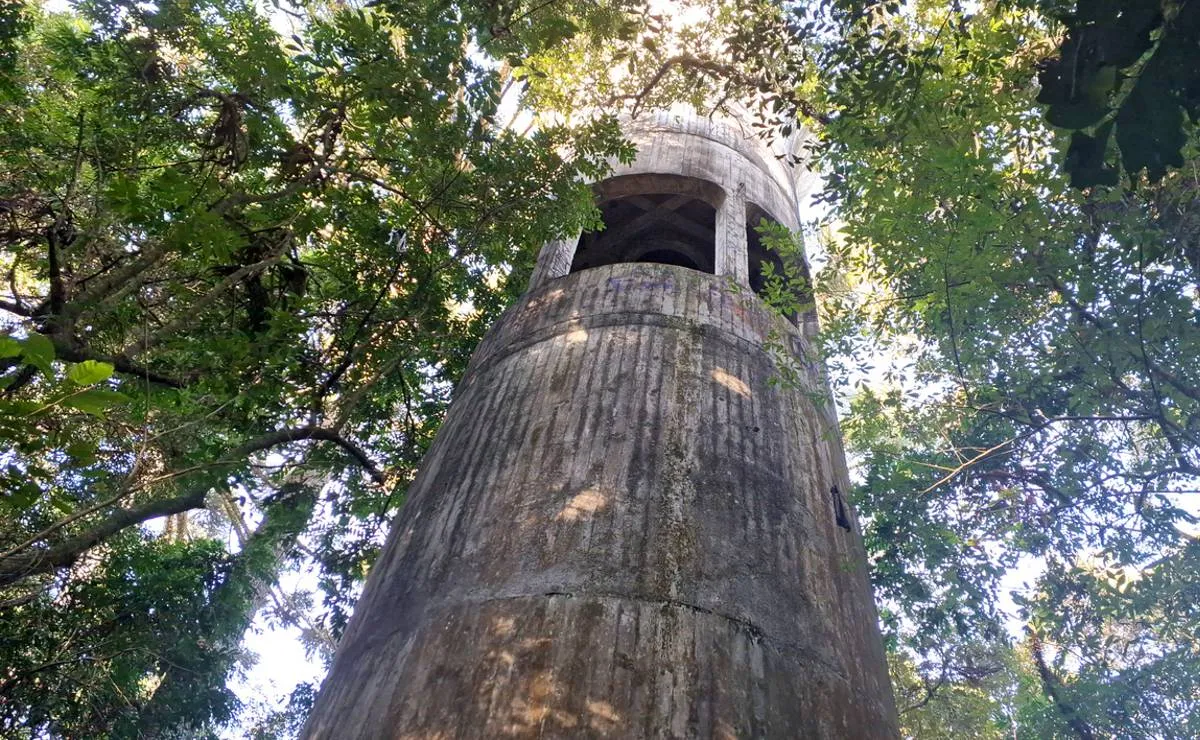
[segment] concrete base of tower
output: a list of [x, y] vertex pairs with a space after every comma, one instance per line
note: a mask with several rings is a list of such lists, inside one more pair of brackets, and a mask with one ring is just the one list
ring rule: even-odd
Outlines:
[[[728, 280], [677, 267], [626, 263], [585, 271], [548, 283], [510, 309], [479, 348], [368, 584], [305, 732], [321, 738], [440, 737], [897, 737], [897, 721], [858, 533], [838, 525], [831, 487], [846, 487], [844, 458], [818, 364], [806, 360], [803, 334]], [[797, 362], [802, 386], [778, 382], [780, 361]]]

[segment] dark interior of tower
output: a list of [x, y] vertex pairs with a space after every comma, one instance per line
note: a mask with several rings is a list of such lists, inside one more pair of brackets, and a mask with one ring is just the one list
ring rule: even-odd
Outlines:
[[688, 195], [649, 194], [630, 196], [609, 200], [599, 205], [605, 226], [603, 230], [583, 233], [575, 254], [570, 272], [607, 265], [630, 262], [649, 262], [673, 265], [715, 274], [715, 208], [703, 200]]

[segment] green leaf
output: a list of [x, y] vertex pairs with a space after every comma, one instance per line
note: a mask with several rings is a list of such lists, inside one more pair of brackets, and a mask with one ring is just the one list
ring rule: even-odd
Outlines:
[[51, 363], [53, 362], [55, 355], [53, 344], [49, 339], [40, 334], [32, 334], [22, 341], [23, 349], [22, 354], [25, 361], [36, 367], [48, 376], [52, 373]]
[[1049, 105], [1045, 118], [1054, 126], [1071, 129], [1086, 128], [1099, 122], [1109, 110], [1109, 96], [1116, 88], [1120, 78], [1118, 65], [1109, 60], [1114, 57], [1124, 58], [1131, 52], [1119, 44], [1104, 42], [1109, 38], [1125, 40], [1137, 46], [1126, 34], [1112, 34], [1098, 33], [1091, 29], [1073, 29], [1059, 51], [1059, 58], [1047, 63], [1039, 74], [1040, 92], [1036, 100]]
[[14, 508], [19, 509], [26, 509], [33, 505], [38, 499], [41, 493], [41, 489], [35, 484], [31, 482], [26, 482], [8, 493], [8, 499], [7, 503]]
[[70, 443], [64, 450], [71, 457], [73, 461], [80, 465], [90, 465], [96, 461], [96, 456], [97, 446], [95, 442], [86, 440], [81, 440]]
[[1072, 187], [1083, 188], [1099, 185], [1115, 186], [1119, 180], [1119, 174], [1116, 169], [1107, 165], [1105, 159], [1106, 150], [1113, 126], [1110, 122], [1099, 128], [1094, 137], [1078, 131], [1072, 135], [1064, 166], [1070, 175]]
[[75, 409], [102, 418], [107, 410], [119, 404], [128, 403], [131, 399], [124, 394], [114, 391], [102, 389], [93, 389], [80, 392], [67, 397], [61, 402], [63, 406]]
[[1141, 77], [1122, 105], [1116, 119], [1117, 139], [1126, 171], [1133, 175], [1145, 169], [1151, 182], [1161, 180], [1169, 167], [1182, 167], [1184, 162], [1181, 150], [1187, 141], [1183, 126], [1184, 118], [1178, 99], [1167, 87], [1169, 75], [1164, 65], [1152, 63], [1148, 64]]
[[91, 360], [87, 360], [71, 366], [67, 373], [68, 380], [77, 385], [83, 386], [92, 385], [107, 379], [113, 374], [114, 368], [112, 364]]
[[1107, 105], [1097, 101], [1085, 101], [1078, 103], [1062, 103], [1052, 106], [1047, 110], [1046, 117], [1047, 121], [1057, 127], [1069, 129], [1078, 129], [1090, 126], [1099, 121], [1108, 111]]
[[0, 416], [23, 417], [32, 414], [43, 406], [39, 403], [34, 401], [22, 400], [16, 400], [14, 401], [0, 401]]
[[11, 337], [5, 336], [0, 338], [0, 358], [5, 358], [19, 356], [22, 351], [21, 343]]

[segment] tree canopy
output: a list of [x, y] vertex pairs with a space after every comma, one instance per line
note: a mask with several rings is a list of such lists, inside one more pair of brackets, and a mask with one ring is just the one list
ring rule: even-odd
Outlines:
[[56, 13], [18, 5], [0, 100], [0, 207], [6, 334], [0, 341], [0, 429], [5, 451], [0, 459], [0, 584], [6, 588], [0, 619], [0, 728], [28, 727], [73, 736], [160, 734], [175, 726], [210, 727], [230, 718], [234, 704], [224, 685], [248, 620], [270, 597], [277, 569], [306, 553], [318, 562], [325, 598], [315, 634], [338, 633], [387, 523], [480, 333], [521, 286], [536, 244], [591, 223], [590, 181], [606, 172], [608, 158], [630, 155], [611, 117], [576, 125], [543, 124], [526, 136], [502, 125], [497, 108], [512, 66], [575, 32], [603, 32], [626, 19], [619, 4], [580, 3], [548, 10], [419, 1], [359, 8], [338, 3], [280, 7], [268, 16], [256, 3], [224, 0], [141, 5], [103, 0]]
[[[203, 736], [240, 717], [226, 678], [248, 660], [241, 638], [256, 612], [302, 627], [317, 654], [332, 648], [475, 342], [524, 284], [538, 245], [596, 223], [588, 182], [633, 153], [613, 117], [684, 100], [705, 112], [737, 102], [763, 137], [813, 131], [811, 156], [826, 185], [807, 248], [818, 258], [824, 353], [845, 404], [845, 430], [861, 481], [856, 491], [906, 731], [916, 737], [1182, 737], [1200, 735], [1200, 544], [1197, 533], [1200, 450], [1200, 225], [1196, 213], [1196, 3], [1051, 1], [696, 0], [666, 8], [633, 0], [299, 2], [81, 0], [57, 11], [13, 0], [0, 5], [0, 641], [0, 731], [21, 736]], [[303, 718], [312, 687], [301, 687], [289, 711], [253, 722], [258, 737], [287, 736]], [[281, 589], [279, 574], [303, 566], [315, 571], [315, 592]]]
[[[879, 383], [851, 392], [847, 434], [865, 475], [858, 504], [869, 514], [868, 548], [874, 552], [876, 587], [898, 642], [924, 673], [924, 686], [984, 686], [979, 666], [1034, 684], [1050, 708], [1032, 736], [1181, 737], [1195, 734], [1200, 716], [1194, 580], [1200, 554], [1196, 514], [1200, 380], [1190, 359], [1199, 347], [1195, 207], [1195, 127], [1142, 103], [1120, 86], [1091, 102], [1119, 129], [1115, 142], [1096, 139], [1096, 160], [1115, 173], [1123, 161], [1124, 180], [1083, 178], [1078, 151], [1083, 120], [1064, 120], [1054, 84], [1079, 37], [1097, 32], [1097, 6], [1128, 13], [1129, 3], [1083, 4], [1073, 17], [1016, 3], [987, 3], [973, 15], [950, 4], [920, 3], [910, 12], [875, 17], [875, 39], [894, 60], [887, 76], [846, 68], [848, 81], [823, 99], [832, 119], [824, 129], [827, 200], [841, 227], [830, 239], [826, 289], [830, 360], [844, 369], [879, 359], [878, 347], [895, 348]], [[1163, 3], [1168, 28], [1127, 64], [1152, 67], [1184, 16]], [[1128, 105], [1137, 111], [1138, 126], [1177, 126], [1181, 139], [1119, 134]], [[1029, 581], [1005, 612], [1000, 598], [1019, 566]], [[1008, 632], [1019, 626], [1023, 668], [1007, 667]], [[1011, 701], [1006, 722], [1017, 728], [1029, 721]]]

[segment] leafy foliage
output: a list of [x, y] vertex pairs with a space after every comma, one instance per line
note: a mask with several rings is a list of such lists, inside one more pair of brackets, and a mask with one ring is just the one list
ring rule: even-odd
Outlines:
[[[947, 646], [1004, 642], [1014, 623], [1021, 626], [1020, 647], [1030, 659], [1021, 681], [1032, 681], [1052, 716], [1009, 699], [1008, 720], [1036, 736], [1125, 737], [1132, 726], [1144, 737], [1187, 737], [1197, 711], [1193, 683], [1200, 674], [1193, 616], [1164, 606], [1179, 599], [1177, 574], [1196, 564], [1197, 421], [1200, 380], [1192, 371], [1198, 345], [1193, 172], [1153, 167], [1159, 182], [1122, 190], [1094, 187], [1079, 191], [1079, 136], [1068, 140], [1047, 126], [1038, 102], [1056, 93], [1033, 85], [1035, 68], [1057, 44], [1046, 16], [997, 2], [970, 16], [952, 3], [929, 2], [906, 14], [870, 16], [862, 32], [891, 48], [887, 74], [845, 66], [819, 102], [830, 121], [823, 131], [828, 207], [841, 224], [829, 237], [827, 270], [819, 284], [829, 316], [827, 347], [841, 377], [862, 376], [845, 429], [865, 476], [856, 501], [867, 518], [867, 544], [893, 642], [927, 681], [954, 670], [959, 653]], [[1034, 583], [1005, 606], [1016, 572]], [[1169, 114], [1142, 109], [1143, 126], [1164, 126]], [[1145, 135], [1138, 146], [1152, 146], [1168, 163], [1170, 147]], [[1050, 121], [1065, 124], [1074, 110], [1050, 108]], [[1116, 572], [1139, 588], [1108, 588]], [[1196, 144], [1189, 130], [1182, 156], [1192, 162]]]
[[1052, 17], [1068, 29], [1053, 58], [1046, 60], [1038, 76], [1041, 87], [1037, 100], [1047, 105], [1046, 120], [1056, 126], [1074, 131], [1066, 165], [1073, 186], [1117, 185], [1117, 169], [1108, 164], [1107, 152], [1114, 129], [1123, 169], [1134, 178], [1144, 170], [1152, 183], [1161, 180], [1169, 168], [1183, 167], [1186, 142], [1185, 114], [1193, 125], [1200, 116], [1200, 77], [1194, 65], [1195, 50], [1200, 41], [1200, 5], [1186, 0], [1164, 0], [1160, 3], [1135, 0], [1120, 0], [1108, 2], [1079, 2], [1071, 12], [1058, 7], [1059, 3], [1041, 3]]
[[[240, 710], [224, 682], [246, 660], [238, 641], [256, 612], [302, 628], [314, 651], [334, 645], [392, 516], [481, 333], [522, 288], [537, 244], [596, 223], [586, 182], [631, 153], [611, 115], [680, 103], [749, 115], [761, 132], [790, 138], [802, 125], [816, 129], [829, 223], [824, 269], [809, 280], [794, 258], [767, 272], [768, 293], [786, 312], [805, 313], [816, 290], [835, 378], [855, 377], [845, 429], [864, 481], [857, 492], [907, 730], [915, 736], [1116, 736], [1177, 737], [1197, 734], [1197, 512], [1200, 418], [1197, 317], [1200, 253], [1194, 90], [1195, 3], [993, 1], [965, 10], [959, 2], [691, 0], [670, 16], [631, 0], [501, 3], [440, 0], [278, 4], [269, 13], [244, 0], [146, 3], [81, 0], [67, 13], [0, 4], [0, 321], [0, 726], [15, 736], [204, 736]], [[294, 733], [313, 698], [303, 686], [284, 709], [242, 715], [245, 731], [262, 738]], [[319, 592], [283, 593], [279, 572], [312, 566]], [[512, 121], [533, 111], [551, 112], [520, 133]], [[764, 234], [787, 258], [794, 240]], [[1128, 178], [1120, 190], [1114, 145]]]
[[279, 597], [276, 573], [302, 559], [315, 564], [324, 596], [286, 594], [320, 606], [304, 616], [276, 607], [329, 645], [345, 623], [354, 594], [477, 339], [524, 282], [537, 244], [593, 223], [589, 181], [605, 174], [610, 158], [632, 155], [610, 116], [574, 125], [547, 122], [523, 136], [497, 121], [501, 95], [517, 70], [579, 33], [605, 36], [628, 16], [625, 2], [461, 4], [439, 0], [400, 0], [361, 6], [322, 2], [277, 5], [269, 14], [243, 0], [140, 4], [109, 0], [82, 0], [66, 13], [3, 5], [0, 109], [0, 266], [5, 276], [0, 363], [0, 580], [5, 639], [0, 648], [1, 711], [6, 731], [84, 736], [204, 733], [230, 718], [237, 707], [223, 686], [250, 616]]
[[[53, 593], [38, 593], [0, 611], [0, 652], [5, 658], [5, 672], [0, 681], [0, 726], [9, 737], [21, 727], [39, 727], [58, 736], [85, 737], [158, 734], [185, 719], [227, 715], [235, 701], [223, 685], [227, 666], [204, 643], [220, 626], [218, 616], [211, 607], [211, 597], [229, 575], [229, 560], [218, 543], [208, 540], [185, 543], [126, 536], [114, 544], [113, 555], [80, 565], [89, 572], [67, 582]], [[161, 665], [207, 675], [207, 682], [194, 682], [186, 692], [162, 683]], [[145, 711], [149, 696], [162, 693], [152, 712]], [[205, 689], [199, 693], [189, 690], [198, 685]]]

